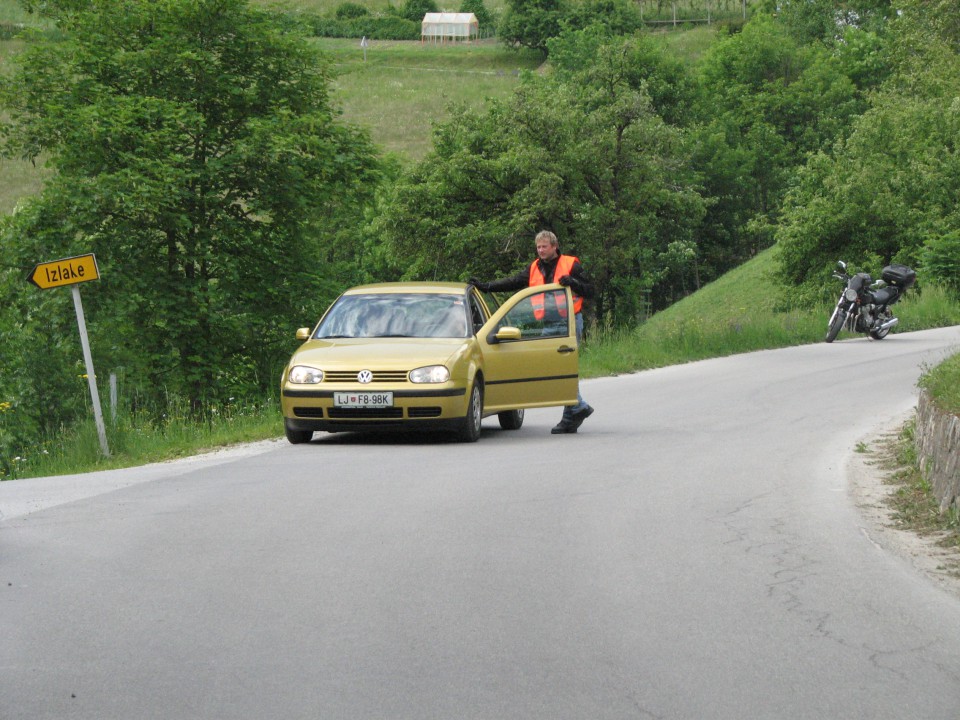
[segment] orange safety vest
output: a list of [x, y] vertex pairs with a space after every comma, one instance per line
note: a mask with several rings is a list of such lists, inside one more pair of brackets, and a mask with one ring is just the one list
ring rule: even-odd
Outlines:
[[[576, 256], [559, 255], [554, 272], [554, 283], [560, 278], [571, 273], [575, 262], [580, 262]], [[538, 261], [534, 260], [530, 267], [528, 286], [533, 286], [546, 284], [545, 278], [539, 267]], [[541, 321], [545, 315], [545, 296], [541, 294], [533, 297], [531, 301], [533, 306], [535, 318]], [[565, 295], [558, 297], [558, 311], [561, 317], [566, 318], [567, 312]], [[580, 296], [573, 293], [575, 314], [581, 312], [583, 300]]]

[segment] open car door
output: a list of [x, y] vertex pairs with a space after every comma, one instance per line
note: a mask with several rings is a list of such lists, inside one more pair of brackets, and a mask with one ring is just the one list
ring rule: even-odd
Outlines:
[[579, 352], [576, 336], [572, 292], [559, 284], [532, 286], [520, 291], [503, 303], [478, 333], [486, 376], [485, 385], [484, 412], [488, 414], [511, 409], [567, 405], [577, 403]]

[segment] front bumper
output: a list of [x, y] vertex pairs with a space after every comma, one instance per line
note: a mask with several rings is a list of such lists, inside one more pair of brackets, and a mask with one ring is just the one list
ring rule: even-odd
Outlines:
[[434, 388], [400, 389], [388, 387], [378, 389], [393, 392], [394, 406], [386, 408], [338, 408], [333, 405], [334, 392], [356, 391], [357, 387], [337, 387], [333, 389], [307, 389], [283, 387], [281, 401], [282, 411], [287, 427], [295, 430], [334, 431], [398, 428], [421, 429], [441, 429], [450, 427], [462, 421], [466, 414], [467, 396], [465, 388]]

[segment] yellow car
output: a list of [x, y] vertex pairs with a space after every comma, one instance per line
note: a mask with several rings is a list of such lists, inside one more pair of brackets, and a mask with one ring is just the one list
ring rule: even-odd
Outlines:
[[503, 429], [520, 429], [524, 408], [571, 405], [577, 402], [578, 350], [569, 288], [554, 284], [523, 289], [497, 307], [494, 298], [465, 283], [407, 283], [368, 284], [347, 290], [329, 308], [314, 329], [299, 328], [297, 338], [305, 341], [294, 353], [281, 378], [281, 401], [286, 437], [292, 443], [310, 442], [315, 431], [404, 430], [451, 430], [465, 443], [479, 439], [482, 418], [496, 414]]

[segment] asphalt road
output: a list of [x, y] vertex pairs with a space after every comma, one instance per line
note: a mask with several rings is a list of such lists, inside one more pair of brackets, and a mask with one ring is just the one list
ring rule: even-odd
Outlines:
[[960, 344], [960, 327], [763, 352], [583, 383], [583, 394], [597, 410], [576, 436], [551, 436], [560, 409], [530, 412], [520, 432], [501, 431], [491, 418], [477, 444], [463, 445], [432, 438], [320, 435], [310, 444], [263, 443], [236, 454], [89, 477], [0, 483], [0, 716], [3, 720], [195, 718], [573, 719], [628, 718], [959, 718], [960, 714], [960, 601], [873, 542], [848, 493], [844, 468], [859, 439], [906, 413], [916, 400], [918, 374]]

